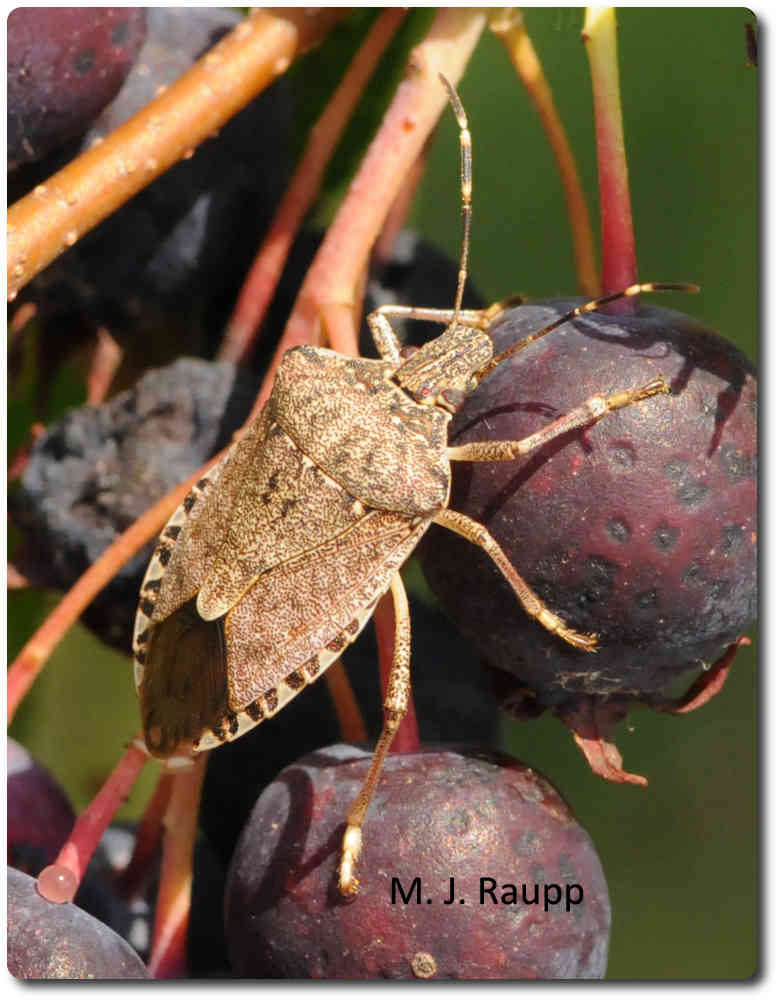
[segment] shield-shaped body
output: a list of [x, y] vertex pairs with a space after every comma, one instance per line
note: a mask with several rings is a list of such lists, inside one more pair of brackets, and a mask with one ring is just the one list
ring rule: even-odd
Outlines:
[[449, 497], [450, 471], [446, 451], [449, 415], [438, 408], [416, 403], [391, 380], [396, 370], [391, 362], [344, 357], [323, 349], [304, 347], [286, 353], [267, 405], [226, 456], [196, 486], [165, 527], [145, 577], [134, 632], [135, 671], [146, 743], [150, 753], [162, 758], [202, 750], [233, 739], [280, 709], [307, 684], [317, 678], [358, 635], [390, 581]]

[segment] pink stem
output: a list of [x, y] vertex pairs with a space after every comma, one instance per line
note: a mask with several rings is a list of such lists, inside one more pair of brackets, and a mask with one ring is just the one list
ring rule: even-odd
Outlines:
[[128, 748], [97, 795], [77, 819], [71, 834], [53, 863], [42, 871], [38, 878], [37, 887], [40, 894], [49, 900], [60, 902], [73, 899], [89, 862], [103, 834], [129, 794], [141, 770], [148, 759], [147, 753], [134, 741]]
[[386, 10], [379, 15], [321, 116], [313, 127], [306, 150], [280, 204], [273, 222], [244, 283], [217, 357], [221, 361], [240, 363], [246, 359], [260, 325], [276, 289], [292, 244], [304, 216], [318, 194], [326, 167], [359, 99], [363, 96], [365, 86], [406, 12], [402, 8]]
[[129, 899], [139, 894], [147, 882], [161, 841], [163, 820], [164, 815], [170, 801], [173, 777], [170, 773], [163, 772], [159, 778], [153, 795], [146, 808], [137, 828], [135, 844], [132, 856], [117, 882], [122, 894]]
[[87, 402], [91, 405], [96, 406], [100, 404], [107, 398], [111, 385], [122, 360], [123, 354], [122, 349], [106, 328], [101, 326], [97, 331], [97, 342], [87, 379]]
[[151, 954], [148, 967], [155, 978], [181, 978], [187, 976], [186, 944], [190, 912], [194, 849], [197, 832], [200, 798], [208, 754], [204, 753], [196, 757], [192, 767], [173, 776], [170, 801], [164, 817], [163, 855], [160, 886], [158, 894]]
[[[443, 8], [438, 12], [425, 38], [412, 52], [406, 77], [400, 84], [380, 126], [306, 276], [252, 412], [257, 414], [270, 394], [275, 374], [284, 352], [297, 345], [327, 343], [335, 319], [341, 344], [357, 343], [357, 329], [354, 319], [360, 286], [372, 247], [397, 196], [448, 100], [438, 75], [442, 72], [454, 85], [458, 82], [484, 26], [484, 14], [463, 8]], [[327, 309], [328, 325], [323, 324], [323, 309]]]

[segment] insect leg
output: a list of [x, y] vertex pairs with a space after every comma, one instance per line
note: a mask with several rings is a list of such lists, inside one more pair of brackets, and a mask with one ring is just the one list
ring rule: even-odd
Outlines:
[[381, 358], [397, 365], [401, 365], [400, 343], [388, 320], [379, 309], [367, 316], [367, 323], [372, 334], [375, 345]]
[[[381, 358], [400, 365], [401, 359], [401, 346], [388, 318], [392, 317], [425, 321], [448, 325], [454, 320], [455, 312], [451, 309], [427, 308], [398, 305], [383, 305], [367, 316], [367, 323], [372, 334], [375, 345]], [[457, 315], [459, 323], [480, 329], [486, 329], [498, 313], [491, 307], [486, 310], [460, 310]], [[502, 305], [498, 312], [504, 310]]]
[[432, 518], [434, 522], [462, 536], [481, 548], [489, 555], [511, 587], [528, 615], [535, 619], [548, 630], [574, 646], [587, 651], [595, 651], [597, 638], [592, 634], [580, 634], [569, 628], [563, 620], [549, 609], [517, 572], [497, 542], [484, 526], [461, 513], [450, 509], [444, 509]]
[[339, 889], [344, 896], [350, 896], [356, 893], [359, 883], [353, 871], [362, 846], [362, 825], [366, 812], [378, 783], [383, 762], [407, 709], [411, 689], [409, 668], [411, 645], [411, 634], [408, 601], [400, 575], [396, 571], [391, 580], [390, 588], [394, 604], [395, 620], [395, 635], [393, 663], [384, 700], [384, 724], [363, 786], [349, 809], [339, 872]]
[[633, 404], [659, 393], [669, 392], [669, 387], [660, 376], [642, 386], [624, 391], [608, 397], [600, 394], [594, 395], [579, 406], [525, 438], [517, 441], [493, 441], [469, 443], [464, 445], [449, 447], [447, 451], [449, 460], [472, 461], [506, 461], [518, 458], [531, 452], [540, 446], [570, 431], [596, 422], [610, 412]]

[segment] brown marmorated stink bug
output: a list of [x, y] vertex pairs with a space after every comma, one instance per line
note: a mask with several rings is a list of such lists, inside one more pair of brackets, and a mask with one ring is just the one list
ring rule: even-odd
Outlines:
[[[505, 358], [574, 317], [615, 299], [647, 291], [692, 287], [648, 282], [583, 305], [496, 356], [487, 329], [505, 304], [478, 311], [462, 310], [471, 217], [471, 149], [467, 119], [453, 87], [442, 77], [460, 127], [463, 242], [454, 310], [382, 306], [367, 318], [381, 359], [370, 360], [309, 346], [295, 347], [283, 357], [269, 402], [228, 453], [193, 489], [163, 530], [143, 581], [134, 632], [135, 674], [148, 753], [170, 763], [234, 739], [276, 713], [325, 670], [360, 633], [382, 595], [391, 591], [396, 620], [393, 664], [384, 700], [384, 723], [365, 784], [348, 812], [339, 873], [339, 888], [345, 896], [356, 892], [355, 864], [361, 848], [361, 826], [380, 774], [382, 763], [405, 712], [410, 694], [410, 625], [407, 600], [399, 569], [433, 522], [465, 537], [488, 553], [526, 611], [544, 627], [584, 652], [594, 651], [597, 637], [574, 631], [529, 588], [484, 526], [448, 507], [452, 461], [512, 461], [560, 435], [599, 420], [609, 412], [668, 390], [662, 379], [609, 395], [597, 395], [521, 441], [495, 441], [448, 447], [448, 424], [468, 393]], [[445, 324], [445, 332], [422, 347], [401, 349], [389, 321], [394, 316]]]

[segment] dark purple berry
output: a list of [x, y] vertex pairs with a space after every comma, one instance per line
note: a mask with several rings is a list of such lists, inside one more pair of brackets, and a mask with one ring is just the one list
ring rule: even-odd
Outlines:
[[[713, 660], [747, 628], [756, 616], [756, 385], [753, 367], [736, 347], [681, 313], [644, 305], [633, 315], [589, 314], [544, 337], [502, 364], [468, 399], [453, 424], [452, 443], [523, 438], [598, 393], [613, 394], [663, 376], [672, 391], [614, 412], [586, 430], [571, 432], [515, 463], [455, 463], [451, 505], [483, 523], [501, 544], [519, 573], [575, 631], [598, 634], [598, 649], [593, 655], [573, 648], [528, 618], [488, 558], [460, 539], [435, 528], [424, 544], [425, 574], [450, 615], [489, 664], [511, 674], [540, 704], [562, 706], [577, 697], [655, 698], [681, 674]], [[506, 313], [493, 330], [498, 351], [550, 322], [575, 303], [560, 301], [549, 305], [523, 306]]]
[[284, 770], [258, 800], [232, 860], [226, 895], [226, 932], [233, 971], [240, 977], [368, 979], [596, 978], [605, 974], [611, 911], [604, 874], [591, 842], [553, 786], [529, 768], [497, 753], [436, 748], [388, 758], [363, 830], [364, 846], [358, 865], [359, 893], [346, 902], [334, 885], [346, 810], [366, 775], [370, 754], [341, 744], [316, 752]]
[[149, 977], [148, 971], [134, 950], [113, 931], [71, 903], [54, 904], [39, 896], [33, 878], [9, 867], [8, 873], [7, 942], [7, 965], [12, 976], [24, 979], [63, 979], [72, 980], [141, 979]]
[[83, 132], [117, 93], [137, 56], [146, 35], [146, 12], [144, 8], [38, 7], [18, 7], [8, 16], [8, 167], [37, 160], [69, 139]]
[[[239, 836], [256, 801], [258, 791], [268, 785], [285, 765], [340, 739], [339, 723], [325, 681], [307, 688], [280, 713], [246, 734], [241, 740], [224, 745], [208, 762], [199, 824], [226, 864], [229, 860]], [[475, 744], [488, 742], [495, 736], [497, 709], [489, 678], [480, 671], [478, 659], [466, 648], [439, 609], [409, 595], [413, 637], [414, 704], [421, 740], [430, 743], [456, 742]], [[369, 734], [379, 734], [382, 718], [375, 630], [370, 623], [343, 654], [343, 661]]]
[[[180, 355], [184, 344], [189, 355], [212, 355], [220, 341], [245, 275], [285, 188], [290, 152], [288, 138], [294, 113], [289, 79], [281, 77], [223, 126], [217, 134], [165, 172], [62, 255], [24, 288], [24, 298], [35, 303], [37, 324], [46, 349], [40, 352], [40, 394], [42, 398], [67, 358], [100, 327], [106, 327], [123, 350], [123, 365], [117, 381], [126, 385], [136, 372], [168, 362]], [[50, 158], [13, 174], [13, 198], [20, 198], [82, 150], [88, 149], [150, 102], [159, 89], [170, 86], [227, 33], [241, 23], [245, 15], [229, 8], [149, 8], [147, 39], [119, 93], [80, 139]], [[272, 343], [277, 330], [263, 340]]]
[[8, 865], [37, 877], [41, 869], [52, 862], [72, 830], [75, 817], [67, 796], [55, 779], [17, 742], [9, 738], [7, 742], [7, 825]]

